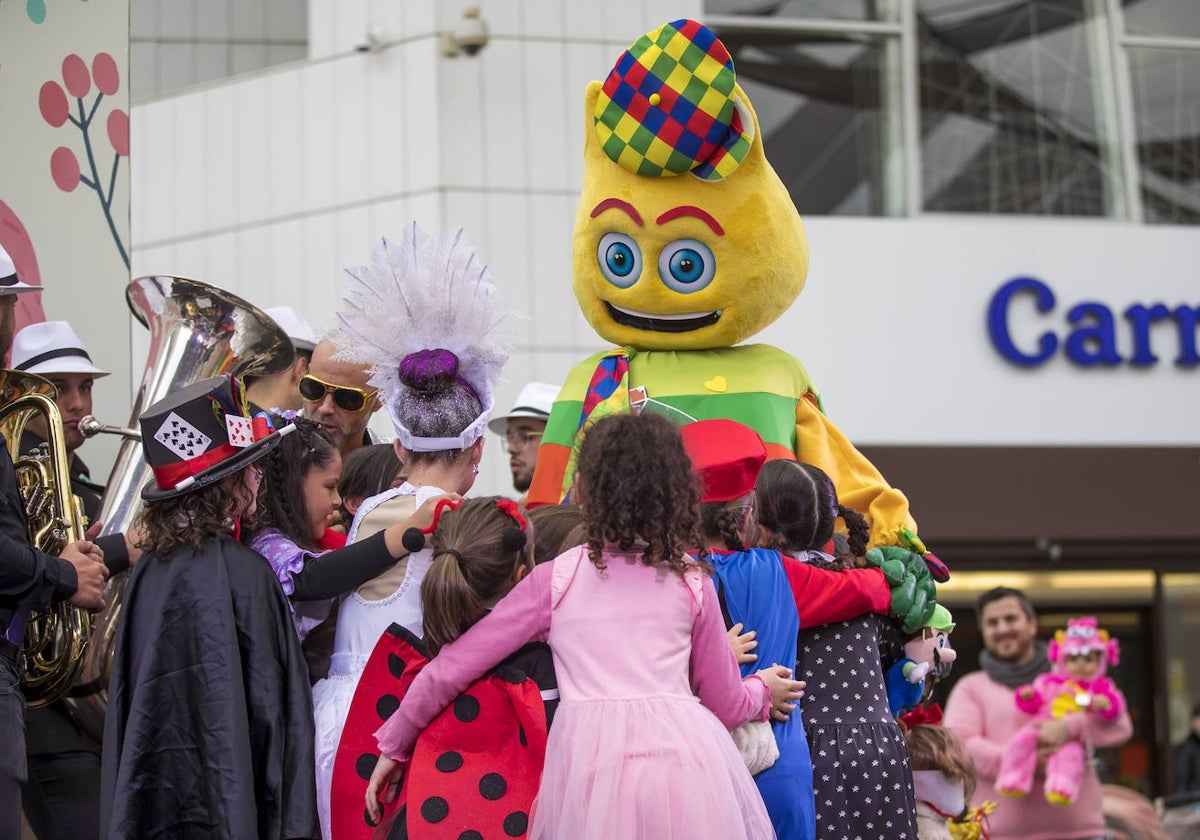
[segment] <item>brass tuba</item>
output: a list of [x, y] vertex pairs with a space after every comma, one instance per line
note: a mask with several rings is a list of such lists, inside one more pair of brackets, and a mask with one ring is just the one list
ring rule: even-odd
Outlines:
[[[295, 356], [288, 336], [266, 313], [233, 294], [196, 280], [170, 276], [152, 276], [135, 279], [125, 290], [129, 310], [151, 333], [146, 364], [127, 429], [102, 429], [124, 435], [97, 518], [103, 523], [102, 534], [127, 533], [141, 509], [140, 489], [153, 475], [144, 459], [136, 430], [142, 411], [168, 394], [201, 379], [224, 373], [270, 375], [287, 370]], [[105, 590], [106, 608], [96, 616], [82, 674], [83, 686], [76, 693], [75, 716], [82, 729], [98, 738], [102, 736], [113, 644], [128, 574], [119, 574], [110, 579]]]
[[[71, 491], [69, 464], [61, 415], [55, 402], [56, 388], [43, 377], [17, 370], [0, 370], [0, 427], [13, 460], [19, 492], [26, 511], [29, 543], [45, 553], [58, 556], [67, 544], [84, 538], [84, 521], [81, 502]], [[23, 649], [26, 664], [23, 689], [28, 706], [42, 707], [65, 696], [83, 672], [85, 651], [92, 626], [92, 614], [87, 610], [62, 601], [31, 613], [26, 627]], [[20, 453], [21, 438], [28, 423], [39, 414], [45, 421], [46, 442], [30, 453]]]

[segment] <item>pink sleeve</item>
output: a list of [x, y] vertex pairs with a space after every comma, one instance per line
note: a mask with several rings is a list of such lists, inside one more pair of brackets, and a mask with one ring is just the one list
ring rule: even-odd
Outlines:
[[1095, 693], [1106, 697], [1110, 703], [1110, 707], [1107, 711], [1099, 712], [1100, 716], [1108, 720], [1114, 720], [1125, 712], [1125, 701], [1123, 695], [1111, 680], [1102, 677]]
[[979, 682], [971, 679], [972, 675], [967, 675], [956, 683], [947, 700], [943, 721], [944, 726], [955, 731], [963, 741], [980, 775], [989, 780], [995, 780], [1006, 744], [993, 741], [985, 736], [985, 722], [988, 712], [988, 703], [979, 693], [982, 687]]
[[751, 720], [767, 721], [771, 706], [770, 690], [756, 674], [742, 679], [735, 657], [729, 642], [714, 585], [708, 575], [701, 575], [699, 607], [692, 626], [691, 676], [693, 688], [703, 704], [712, 711], [725, 726], [731, 729]]
[[396, 759], [407, 759], [419, 733], [463, 691], [501, 661], [527, 643], [547, 640], [550, 624], [550, 586], [554, 562], [540, 564], [528, 575], [485, 616], [458, 639], [442, 649], [414, 680], [400, 706], [375, 733], [381, 752]]
[[[1015, 705], [1023, 712], [1030, 715], [1036, 715], [1040, 710], [1044, 701], [1043, 697], [1036, 682], [1033, 684], [1020, 687], [1014, 693]], [[1027, 688], [1033, 692], [1031, 697], [1027, 700], [1022, 698], [1021, 693]]]
[[1110, 680], [1104, 678], [1102, 691], [1100, 684], [1094, 687], [1095, 691], [1109, 697], [1116, 713], [1067, 715], [1064, 719], [1068, 725], [1068, 730], [1073, 738], [1078, 739], [1086, 738], [1094, 747], [1101, 748], [1119, 746], [1129, 740], [1133, 733], [1132, 721], [1129, 715], [1125, 698]]

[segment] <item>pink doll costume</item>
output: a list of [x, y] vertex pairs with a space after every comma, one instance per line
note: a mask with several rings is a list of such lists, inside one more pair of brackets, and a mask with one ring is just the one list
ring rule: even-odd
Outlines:
[[[1125, 712], [1125, 698], [1105, 674], [1108, 664], [1116, 665], [1119, 659], [1119, 644], [1104, 630], [1098, 628], [1094, 616], [1068, 620], [1067, 630], [1058, 630], [1048, 649], [1048, 657], [1054, 665], [1051, 672], [1037, 677], [1031, 685], [1018, 689], [1015, 696], [1016, 705], [1033, 719], [1014, 734], [1005, 749], [996, 779], [996, 789], [1002, 796], [1023, 797], [1031, 788], [1037, 763], [1038, 723], [1074, 714], [1095, 714], [1112, 721]], [[1087, 760], [1087, 750], [1079, 739], [1071, 739], [1049, 756], [1045, 766], [1045, 797], [1051, 804], [1069, 806], [1077, 799]]]
[[589, 561], [586, 547], [573, 548], [527, 575], [492, 611], [442, 652], [417, 676], [398, 709], [377, 732], [381, 752], [396, 758], [409, 758], [418, 734], [474, 680], [530, 640], [547, 641], [552, 648], [561, 701], [548, 739], [545, 765], [529, 828], [529, 838], [636, 838], [773, 838], [774, 831], [758, 791], [727, 731], [751, 719], [767, 720], [771, 702], [769, 690], [757, 675], [741, 680], [726, 634], [713, 582], [697, 568], [684, 576], [640, 563], [638, 548], [625, 553], [610, 545], [603, 551], [607, 567], [602, 572]]

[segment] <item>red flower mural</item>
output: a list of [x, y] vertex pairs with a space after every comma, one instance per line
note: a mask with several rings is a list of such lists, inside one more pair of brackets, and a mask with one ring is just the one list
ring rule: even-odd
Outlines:
[[[103, 99], [116, 93], [120, 86], [119, 70], [113, 57], [106, 52], [94, 56], [90, 70], [83, 58], [76, 54], [67, 55], [62, 64], [62, 85], [53, 80], [45, 82], [39, 90], [39, 109], [46, 122], [53, 127], [59, 128], [70, 122], [81, 131], [87, 168], [81, 166], [75, 151], [67, 146], [60, 146], [51, 153], [50, 170], [55, 185], [64, 192], [72, 192], [81, 184], [95, 191], [121, 257], [126, 267], [130, 264], [127, 250], [121, 239], [112, 215], [112, 203], [120, 159], [129, 155], [129, 116], [123, 109], [113, 109], [106, 118], [106, 134], [114, 154], [106, 186], [102, 179], [90, 129]], [[90, 103], [84, 102], [92, 93], [93, 81], [97, 90]], [[74, 99], [74, 114], [68, 95]]]

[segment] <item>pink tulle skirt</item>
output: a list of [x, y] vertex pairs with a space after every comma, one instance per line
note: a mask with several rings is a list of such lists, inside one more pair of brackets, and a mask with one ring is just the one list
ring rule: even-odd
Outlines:
[[563, 838], [688, 840], [758, 840], [776, 837], [764, 804], [730, 737], [720, 721], [695, 698], [664, 696], [614, 700], [563, 701], [558, 707], [548, 741], [546, 761], [528, 835], [531, 840], [559, 840]]

